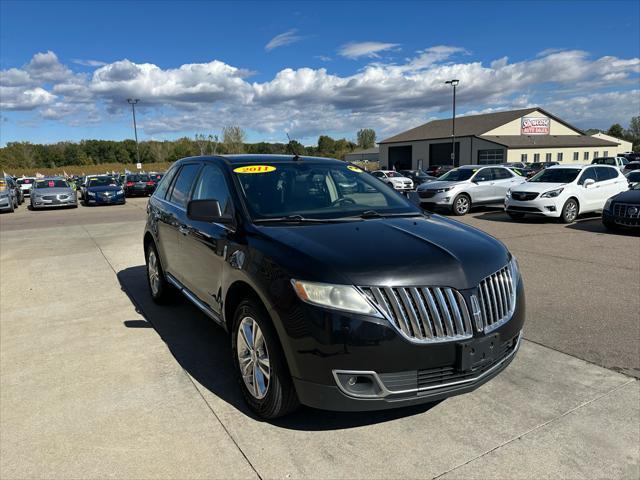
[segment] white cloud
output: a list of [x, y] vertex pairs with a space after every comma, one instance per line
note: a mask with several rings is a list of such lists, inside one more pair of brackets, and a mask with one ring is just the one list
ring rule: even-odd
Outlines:
[[87, 59], [71, 59], [72, 63], [83, 66], [96, 67], [98, 67], [103, 66], [107, 64], [107, 62], [97, 60]]
[[265, 50], [268, 52], [273, 50], [273, 49], [292, 44], [297, 42], [303, 39], [303, 37], [297, 34], [297, 29], [291, 29], [272, 38], [265, 46]]
[[2, 86], [0, 89], [0, 104], [3, 110], [20, 110], [24, 111], [33, 110], [39, 107], [47, 105], [54, 101], [56, 97], [44, 89], [39, 87], [28, 89], [22, 89], [18, 87], [6, 87]]
[[374, 42], [370, 41], [371, 42], [353, 42], [342, 45], [338, 51], [338, 55], [351, 59], [356, 59], [362, 57], [379, 58], [378, 52], [381, 52], [391, 50], [397, 48], [401, 44], [393, 43]]

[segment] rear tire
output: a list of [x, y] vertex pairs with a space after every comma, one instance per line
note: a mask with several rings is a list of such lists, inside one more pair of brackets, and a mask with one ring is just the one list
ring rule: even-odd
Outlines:
[[464, 216], [470, 211], [471, 207], [471, 201], [469, 196], [465, 194], [460, 194], [455, 197], [451, 209], [452, 213], [456, 216]]
[[572, 223], [576, 220], [578, 216], [579, 210], [578, 202], [573, 198], [569, 198], [565, 203], [562, 209], [560, 219], [561, 222], [567, 224]]
[[165, 304], [170, 303], [173, 299], [173, 289], [166, 279], [155, 244], [150, 241], [145, 250], [147, 280], [149, 291], [153, 300], [156, 304]]
[[[258, 416], [264, 419], [272, 419], [286, 415], [296, 409], [299, 403], [283, 352], [276, 332], [265, 310], [258, 301], [252, 298], [247, 298], [241, 302], [235, 311], [232, 332], [232, 345], [234, 370], [245, 400], [250, 409]], [[241, 361], [243, 366], [241, 371]]]
[[507, 211], [508, 216], [512, 219], [515, 220], [522, 220], [525, 216], [525, 214], [520, 212], [515, 212]]

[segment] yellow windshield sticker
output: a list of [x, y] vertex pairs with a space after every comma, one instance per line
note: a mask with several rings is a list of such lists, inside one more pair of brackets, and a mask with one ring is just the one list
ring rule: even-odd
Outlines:
[[262, 165], [250, 165], [248, 166], [238, 167], [233, 170], [236, 173], [253, 174], [262, 173], [266, 173], [271, 172], [276, 170], [276, 166]]
[[349, 165], [346, 167], [351, 171], [361, 173], [363, 172], [363, 170], [355, 166]]

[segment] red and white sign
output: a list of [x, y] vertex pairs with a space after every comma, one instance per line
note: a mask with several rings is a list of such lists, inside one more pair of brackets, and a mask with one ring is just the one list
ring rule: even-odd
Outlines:
[[550, 131], [550, 119], [546, 117], [523, 117], [521, 120], [521, 135], [549, 135]]

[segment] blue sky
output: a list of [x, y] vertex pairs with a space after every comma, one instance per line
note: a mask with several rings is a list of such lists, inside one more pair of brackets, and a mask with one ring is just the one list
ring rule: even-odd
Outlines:
[[320, 133], [353, 138], [358, 128], [373, 127], [381, 138], [432, 119], [450, 115], [450, 93], [442, 82], [452, 76], [460, 77], [458, 112], [462, 114], [539, 105], [584, 128], [606, 128], [616, 121], [625, 125], [640, 108], [640, 2], [232, 2], [4, 2], [0, 3], [0, 68], [2, 77], [0, 143], [19, 140], [43, 142], [89, 138], [123, 139], [133, 136], [126, 96], [140, 97], [139, 137], [161, 139], [204, 133], [218, 133], [224, 124], [239, 124], [247, 131], [249, 140], [285, 141], [287, 132], [307, 143], [314, 143]]

